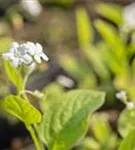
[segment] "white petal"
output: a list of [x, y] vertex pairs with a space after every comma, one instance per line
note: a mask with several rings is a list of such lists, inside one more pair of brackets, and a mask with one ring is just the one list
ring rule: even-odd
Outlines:
[[23, 59], [25, 64], [30, 64], [32, 61], [33, 60], [31, 56], [27, 54], [26, 54], [21, 58]]
[[48, 56], [43, 53], [40, 55], [43, 60], [48, 61], [50, 59], [47, 57]]
[[3, 56], [2, 57], [6, 60], [10, 59], [11, 55], [11, 53], [5, 53], [1, 55]]
[[34, 55], [35, 55], [36, 48], [35, 44], [31, 42], [27, 42], [28, 49], [28, 53], [33, 56]]
[[40, 56], [36, 55], [35, 54], [34, 58], [37, 63], [41, 63], [41, 59]]
[[9, 51], [13, 53], [16, 53], [17, 51], [17, 47], [18, 49], [19, 45], [17, 42], [12, 42], [11, 47]]
[[43, 49], [41, 45], [42, 44], [36, 43], [36, 54], [38, 54], [42, 53]]
[[12, 60], [11, 64], [13, 65], [11, 66], [18, 67], [19, 63], [19, 58], [15, 58], [17, 59]]
[[20, 45], [16, 42], [12, 42], [11, 47], [12, 48], [18, 48], [19, 46]]
[[26, 54], [28, 49], [26, 44], [21, 44], [18, 48], [18, 52], [20, 56], [25, 55]]

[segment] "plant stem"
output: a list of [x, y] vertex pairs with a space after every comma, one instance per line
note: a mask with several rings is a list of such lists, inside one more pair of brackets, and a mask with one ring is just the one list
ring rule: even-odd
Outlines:
[[29, 76], [32, 72], [34, 70], [29, 70], [26, 75], [24, 79], [22, 90], [25, 90], [27, 81]]
[[[22, 91], [25, 91], [26, 85], [29, 75], [33, 72], [34, 68], [30, 68], [27, 73], [25, 77], [24, 78], [23, 86], [22, 87]], [[27, 100], [28, 100], [26, 93], [23, 93], [24, 98]]]
[[42, 150], [42, 148], [41, 148], [38, 140], [35, 133], [34, 128], [33, 130], [32, 126], [26, 126], [26, 127], [30, 133], [36, 148], [36, 150]]
[[37, 127], [36, 125], [33, 125], [35, 130], [35, 132], [37, 135], [37, 137], [39, 140], [40, 145], [42, 150], [46, 150], [46, 147], [45, 149], [44, 145], [40, 139], [38, 134]]

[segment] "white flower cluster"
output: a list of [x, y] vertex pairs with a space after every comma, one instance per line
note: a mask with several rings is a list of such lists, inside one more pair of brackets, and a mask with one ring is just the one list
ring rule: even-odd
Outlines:
[[26, 64], [28, 65], [37, 63], [41, 63], [42, 59], [46, 61], [50, 60], [49, 59], [43, 52], [43, 50], [42, 46], [38, 43], [34, 44], [33, 42], [29, 42], [23, 43], [19, 45], [17, 42], [13, 42], [10, 49], [9, 50], [9, 51], [3, 54], [3, 58], [10, 61], [12, 66], [17, 67], [22, 64]]

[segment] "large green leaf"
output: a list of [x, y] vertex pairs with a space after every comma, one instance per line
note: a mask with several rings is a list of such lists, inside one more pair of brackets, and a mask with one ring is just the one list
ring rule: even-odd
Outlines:
[[16, 87], [18, 91], [18, 93], [21, 89], [23, 82], [22, 76], [21, 75], [20, 70], [21, 69], [12, 67], [8, 61], [6, 61], [4, 62], [5, 70], [9, 79]]
[[19, 96], [9, 95], [11, 96], [7, 96], [1, 103], [1, 107], [8, 113], [14, 116], [26, 124], [27, 126], [38, 123], [41, 121], [41, 116], [40, 112], [27, 101], [22, 99], [23, 98], [17, 97]]
[[86, 90], [74, 90], [72, 91], [67, 93], [62, 96], [61, 99], [46, 99], [45, 101], [46, 111], [44, 112], [43, 119], [39, 128], [38, 132], [41, 139], [49, 148], [49, 150], [67, 150], [69, 149], [78, 141], [84, 136], [88, 128], [89, 123], [89, 115], [97, 109], [103, 104], [104, 100], [105, 94], [101, 92], [97, 92]]
[[132, 131], [131, 129], [131, 133], [130, 131], [126, 138], [124, 138], [124, 139], [121, 143], [120, 148], [119, 146], [119, 150], [135, 150], [135, 129], [133, 129]]

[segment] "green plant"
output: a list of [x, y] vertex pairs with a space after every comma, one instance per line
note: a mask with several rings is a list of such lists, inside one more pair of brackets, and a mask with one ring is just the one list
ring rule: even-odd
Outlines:
[[[134, 32], [129, 31], [130, 29], [125, 30], [125, 24], [123, 16], [123, 11], [122, 7], [111, 4], [111, 5], [104, 3], [105, 4], [97, 4], [96, 12], [106, 19], [106, 21], [101, 19], [96, 19], [93, 21], [90, 20], [86, 9], [82, 7], [78, 7], [76, 10], [76, 21], [77, 31], [78, 43], [80, 50], [81, 55], [78, 59], [76, 56], [68, 54], [63, 54], [59, 59], [61, 66], [77, 79], [78, 83], [78, 87], [91, 88], [98, 88], [106, 90], [106, 91], [123, 90], [127, 91], [131, 100], [134, 100], [134, 95], [135, 97], [134, 90], [135, 90], [134, 85], [134, 57], [135, 51], [134, 36]], [[131, 32], [131, 41], [128, 43], [129, 34]], [[108, 20], [113, 23], [108, 23], [107, 19]], [[95, 28], [97, 32], [93, 29]]]
[[[4, 63], [5, 70], [8, 78], [16, 88], [16, 95], [11, 94], [5, 97], [1, 102], [1, 108], [6, 112], [11, 115], [12, 115], [24, 123], [26, 128], [30, 133], [34, 143], [37, 150], [43, 150], [45, 144], [49, 150], [56, 150], [60, 149], [63, 150], [67, 150], [71, 148], [79, 141], [83, 138], [88, 128], [89, 122], [89, 116], [100, 107], [101, 107], [104, 102], [105, 93], [101, 92], [79, 89], [81, 90], [72, 90], [68, 92], [64, 92], [61, 88], [59, 88], [55, 85], [47, 87], [42, 91], [27, 91], [26, 86], [27, 80], [29, 76], [35, 68], [35, 65], [41, 63], [41, 59], [48, 61], [48, 57], [43, 53], [41, 45], [37, 43], [35, 44], [31, 42], [27, 42], [19, 45], [18, 43], [13, 43], [11, 48], [8, 52], [3, 54], [3, 58], [6, 59]], [[40, 109], [38, 109], [31, 104], [28, 94], [38, 99], [40, 105]]]

